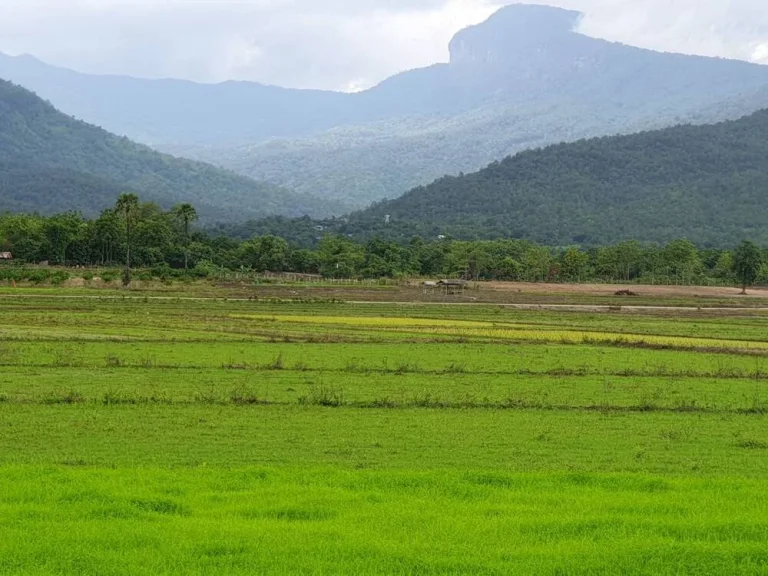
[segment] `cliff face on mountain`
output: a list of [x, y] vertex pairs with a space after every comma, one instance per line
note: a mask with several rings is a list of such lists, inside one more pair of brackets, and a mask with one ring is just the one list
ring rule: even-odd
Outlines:
[[455, 35], [449, 45], [450, 63], [456, 66], [510, 66], [517, 66], [531, 62], [526, 58], [538, 54], [543, 57], [549, 57], [556, 51], [561, 58], [563, 50], [579, 41], [578, 35], [573, 33], [582, 15], [577, 12], [541, 6], [516, 5], [501, 10], [484, 23], [466, 28]]

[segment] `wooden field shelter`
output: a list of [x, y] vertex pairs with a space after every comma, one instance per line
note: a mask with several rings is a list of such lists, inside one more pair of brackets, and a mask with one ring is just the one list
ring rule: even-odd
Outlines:
[[437, 287], [443, 291], [445, 295], [463, 295], [467, 287], [467, 282], [463, 280], [451, 279], [441, 280], [437, 283]]

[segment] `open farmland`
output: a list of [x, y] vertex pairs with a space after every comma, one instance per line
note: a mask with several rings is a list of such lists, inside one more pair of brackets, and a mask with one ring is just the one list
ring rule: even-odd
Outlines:
[[336, 574], [681, 573], [768, 574], [768, 313], [762, 310], [523, 310], [491, 304], [447, 305], [238, 300], [223, 289], [219, 298], [122, 297], [120, 292], [21, 288], [0, 295], [0, 574], [189, 574], [320, 573]]

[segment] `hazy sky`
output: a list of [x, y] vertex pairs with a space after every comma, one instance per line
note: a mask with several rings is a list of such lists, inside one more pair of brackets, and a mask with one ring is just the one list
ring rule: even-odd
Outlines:
[[[0, 51], [13, 54], [31, 53], [48, 62], [88, 72], [126, 74], [149, 77], [177, 77], [212, 83], [229, 79], [253, 80], [286, 86], [353, 90], [369, 86], [398, 71], [447, 60], [447, 43], [457, 30], [485, 19], [496, 9], [515, 0], [0, 0]], [[745, 59], [768, 63], [768, 11], [765, 0], [552, 0], [544, 3], [582, 10], [587, 14], [580, 31], [588, 34], [657, 49]]]

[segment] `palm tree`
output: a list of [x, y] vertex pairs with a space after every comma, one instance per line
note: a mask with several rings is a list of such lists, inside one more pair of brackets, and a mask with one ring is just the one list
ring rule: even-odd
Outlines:
[[188, 269], [189, 253], [189, 230], [190, 224], [198, 219], [198, 215], [194, 207], [191, 204], [186, 203], [175, 206], [171, 212], [176, 220], [183, 224], [185, 249], [184, 258], [184, 267], [186, 271]]
[[115, 209], [124, 219], [126, 234], [126, 261], [123, 279], [123, 286], [129, 286], [131, 279], [131, 274], [130, 270], [131, 264], [131, 235], [133, 222], [137, 215], [140, 204], [138, 196], [132, 193], [124, 193], [119, 196], [116, 204]]

